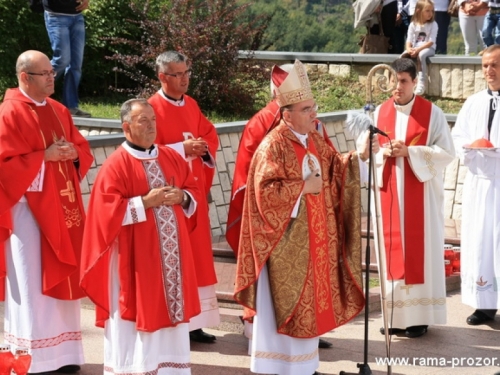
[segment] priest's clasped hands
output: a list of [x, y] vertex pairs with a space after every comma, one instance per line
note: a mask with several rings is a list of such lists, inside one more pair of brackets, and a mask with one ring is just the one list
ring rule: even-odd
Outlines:
[[190, 156], [194, 156], [201, 157], [207, 154], [208, 152], [208, 145], [206, 141], [205, 141], [200, 137], [196, 139], [188, 139], [184, 141], [183, 142], [184, 150], [186, 155]]
[[47, 161], [57, 162], [59, 161], [74, 160], [78, 159], [78, 153], [74, 146], [72, 142], [67, 142], [63, 136], [61, 138], [51, 145], [45, 150], [45, 155], [44, 160]]
[[[408, 157], [408, 148], [402, 140], [392, 140], [389, 142], [384, 144], [383, 146], [384, 148], [383, 152], [384, 158], [387, 157]], [[392, 144], [392, 149], [391, 146], [391, 142]]]
[[149, 191], [147, 195], [142, 196], [144, 207], [146, 209], [159, 206], [164, 205], [170, 206], [183, 203], [184, 198], [184, 194], [183, 190], [178, 188], [174, 186], [166, 186], [158, 188], [154, 188]]

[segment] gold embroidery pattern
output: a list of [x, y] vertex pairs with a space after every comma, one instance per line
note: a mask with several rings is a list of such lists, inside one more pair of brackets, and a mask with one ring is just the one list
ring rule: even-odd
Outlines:
[[[309, 264], [309, 240], [307, 212], [303, 196], [297, 218], [290, 220], [291, 207], [290, 202], [295, 202], [303, 187], [302, 171], [291, 142], [297, 142], [296, 138], [286, 125], [281, 124], [262, 142], [255, 154], [249, 173], [249, 178], [253, 178], [254, 184], [248, 184], [242, 223], [240, 249], [244, 249], [238, 256], [235, 298], [246, 307], [244, 316], [248, 318], [255, 314], [255, 300], [257, 273], [266, 261], [274, 279], [270, 280], [274, 302], [278, 331], [293, 337], [311, 337], [323, 334], [317, 328], [316, 311], [318, 299], [331, 294], [321, 309], [333, 308], [331, 322], [321, 325], [329, 330], [347, 322], [358, 314], [365, 304], [361, 285], [361, 239], [360, 224], [361, 206], [358, 163], [355, 155], [344, 158], [320, 141], [321, 136], [314, 131], [310, 136], [316, 147], [324, 176], [324, 190], [318, 202], [326, 218], [311, 220], [313, 226], [309, 228], [319, 234], [323, 231], [328, 241], [325, 249], [317, 249], [320, 264]], [[326, 282], [324, 292], [315, 292], [319, 284]], [[281, 241], [286, 236], [287, 247]], [[313, 211], [313, 216], [321, 214], [317, 211]]]
[[329, 265], [327, 251], [326, 246], [322, 246], [318, 251], [318, 256], [315, 269], [316, 278], [317, 284], [316, 297], [318, 305], [318, 312], [322, 313], [330, 308], [330, 304], [328, 300], [329, 296], [328, 290], [330, 286], [329, 281], [330, 278], [328, 272]]
[[69, 209], [63, 204], [62, 206], [64, 214], [66, 226], [67, 228], [78, 227], [80, 226], [82, 222], [82, 218], [80, 210], [78, 207], [73, 209]]
[[426, 147], [424, 149], [424, 159], [426, 163], [427, 167], [434, 178], [437, 174], [437, 172], [435, 168], [434, 167], [435, 164], [432, 159], [433, 159], [433, 154], [430, 148]]
[[422, 298], [418, 299], [414, 298], [412, 299], [403, 300], [399, 300], [392, 302], [387, 300], [387, 307], [392, 309], [393, 308], [402, 308], [416, 306], [421, 305], [425, 306], [434, 305], [445, 305], [445, 298]]
[[60, 195], [63, 197], [67, 197], [70, 203], [71, 201], [71, 203], [75, 202], [75, 190], [72, 181], [68, 180], [67, 179], [66, 184], [67, 188], [60, 191]]
[[268, 265], [269, 274], [274, 275], [270, 280], [271, 293], [274, 297], [273, 299], [277, 325], [279, 327], [285, 324], [290, 317], [294, 312], [301, 298], [301, 294], [308, 294], [303, 289], [307, 276], [309, 261], [309, 239], [307, 221], [307, 216], [305, 212], [305, 198], [303, 197], [300, 204], [299, 213], [296, 219], [292, 220], [282, 239], [276, 247], [269, 258]]
[[292, 363], [297, 362], [302, 362], [311, 360], [318, 356], [318, 349], [317, 349], [311, 353], [300, 355], [288, 355], [281, 353], [271, 352], [255, 351], [253, 354], [255, 358], [270, 359], [279, 360]]
[[409, 145], [409, 146], [413, 146], [417, 144], [422, 136], [423, 133], [422, 132], [420, 133], [412, 139]]

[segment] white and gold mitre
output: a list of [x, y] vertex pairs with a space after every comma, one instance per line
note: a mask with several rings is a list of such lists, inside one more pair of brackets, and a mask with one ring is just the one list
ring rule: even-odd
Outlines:
[[310, 84], [305, 66], [298, 60], [296, 60], [291, 70], [287, 72], [275, 65], [272, 70], [271, 77], [276, 88], [274, 94], [277, 99], [279, 105], [282, 107], [312, 99], [314, 98], [311, 89]]

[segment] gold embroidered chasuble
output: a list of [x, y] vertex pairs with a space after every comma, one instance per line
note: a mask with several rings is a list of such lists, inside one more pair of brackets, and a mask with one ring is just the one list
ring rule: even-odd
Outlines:
[[[257, 150], [250, 167], [243, 212], [235, 290], [235, 299], [245, 307], [245, 319], [249, 319], [256, 314], [256, 283], [263, 266], [267, 263], [278, 332], [294, 337], [308, 338], [318, 336], [347, 322], [358, 314], [364, 306], [361, 272], [360, 191], [358, 159], [355, 154], [343, 156], [327, 145], [321, 135], [315, 131], [309, 132], [308, 147], [304, 147], [289, 128], [283, 122], [265, 138]], [[292, 219], [292, 212], [304, 186], [303, 168], [307, 168], [310, 155], [319, 162], [323, 183], [323, 191], [318, 195], [302, 195], [297, 215]]]

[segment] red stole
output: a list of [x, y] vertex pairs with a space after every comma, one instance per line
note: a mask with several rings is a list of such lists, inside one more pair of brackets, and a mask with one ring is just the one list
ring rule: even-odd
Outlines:
[[[315, 295], [321, 294], [321, 298], [318, 298], [314, 307], [316, 324], [318, 332], [325, 332], [330, 330], [332, 320], [337, 327], [333, 307], [331, 303], [333, 299], [330, 292], [330, 288], [321, 287], [325, 284], [326, 279], [330, 273], [330, 266], [327, 260], [328, 245], [327, 230], [318, 229], [327, 224], [324, 194], [322, 191], [319, 195], [305, 194], [307, 211], [307, 215], [310, 228], [317, 228], [309, 231], [309, 272], [313, 273], [312, 279], [314, 283]], [[293, 146], [300, 166], [304, 166], [304, 159], [309, 157], [309, 153], [315, 155], [318, 161], [322, 160], [319, 156], [311, 136], [309, 136], [307, 149], [299, 142], [293, 142]], [[310, 158], [307, 162], [312, 173], [317, 168], [322, 168], [319, 166], [315, 166]], [[322, 175], [328, 171], [319, 171]], [[331, 281], [328, 279], [328, 286]]]
[[[386, 272], [388, 280], [397, 280], [404, 279], [406, 284], [424, 284], [424, 240], [425, 236], [424, 229], [424, 184], [417, 179], [409, 165], [408, 158], [404, 158], [404, 202], [398, 202], [397, 194], [396, 158], [388, 157], [386, 161], [383, 173], [383, 184], [380, 192], [384, 233], [385, 252], [387, 268]], [[405, 143], [407, 146], [426, 145], [428, 134], [432, 104], [416, 95], [415, 101], [408, 120]], [[392, 98], [381, 105], [378, 120], [379, 125], [382, 121], [387, 125], [383, 130], [389, 134], [396, 134], [395, 128], [396, 124], [396, 112], [394, 100]], [[404, 245], [400, 225], [400, 204], [404, 204]], [[386, 142], [382, 138], [378, 137], [380, 142]]]

